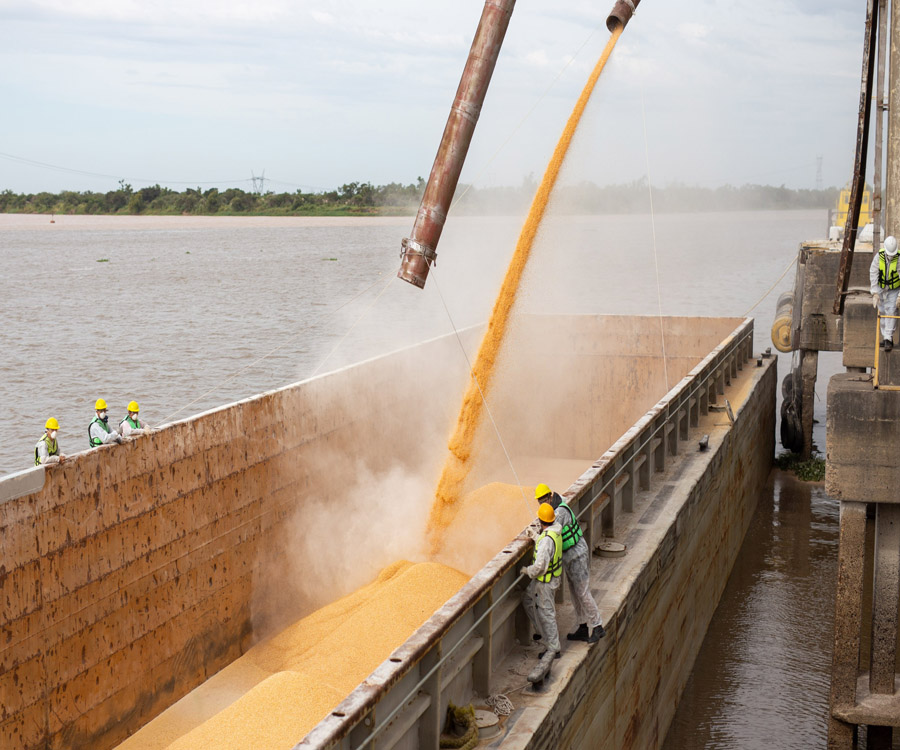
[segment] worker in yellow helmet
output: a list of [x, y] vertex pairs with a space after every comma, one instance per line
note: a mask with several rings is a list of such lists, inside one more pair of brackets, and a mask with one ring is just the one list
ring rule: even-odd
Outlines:
[[37, 442], [34, 453], [34, 462], [35, 466], [54, 464], [61, 463], [65, 460], [65, 455], [60, 453], [57, 440], [57, 435], [59, 428], [59, 424], [56, 418], [52, 417], [45, 422], [45, 432]]
[[605, 635], [600, 612], [596, 602], [590, 590], [590, 556], [587, 544], [574, 512], [563, 500], [559, 494], [551, 490], [548, 485], [541, 483], [535, 489], [535, 498], [538, 503], [547, 503], [555, 510], [556, 520], [562, 530], [562, 563], [572, 598], [578, 627], [574, 632], [567, 635], [567, 640], [578, 640], [594, 643]]
[[139, 406], [137, 402], [133, 400], [127, 405], [127, 415], [119, 424], [120, 433], [126, 438], [140, 437], [146, 429], [139, 419]]
[[555, 610], [555, 592], [559, 588], [562, 569], [562, 530], [555, 518], [555, 513], [551, 505], [544, 503], [538, 508], [538, 519], [542, 530], [535, 543], [533, 563], [529, 566], [523, 566], [518, 572], [532, 579], [523, 596], [523, 604], [528, 617], [546, 647], [539, 657], [558, 658], [561, 654], [561, 648]]
[[108, 422], [108, 414], [107, 405], [104, 399], [100, 398], [95, 403], [95, 416], [89, 425], [88, 433], [91, 447], [97, 447], [115, 442], [118, 443], [124, 442], [122, 436], [113, 428], [109, 427]]

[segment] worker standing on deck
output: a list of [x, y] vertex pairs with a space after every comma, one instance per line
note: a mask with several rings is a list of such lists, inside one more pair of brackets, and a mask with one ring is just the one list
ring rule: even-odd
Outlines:
[[137, 437], [143, 434], [146, 428], [140, 421], [138, 416], [139, 412], [139, 406], [137, 402], [132, 400], [127, 407], [127, 415], [119, 424], [119, 428], [122, 436], [127, 438], [132, 437]]
[[62, 463], [65, 459], [65, 455], [60, 453], [56, 438], [59, 428], [59, 424], [56, 418], [52, 417], [45, 422], [45, 432], [37, 442], [34, 453], [35, 466], [46, 465], [58, 463]]
[[96, 447], [114, 442], [119, 443], [124, 442], [122, 437], [115, 429], [108, 427], [108, 422], [107, 405], [104, 399], [100, 398], [95, 403], [95, 407], [96, 415], [89, 425], [89, 438], [91, 447]]
[[562, 654], [556, 618], [555, 601], [555, 592], [559, 587], [562, 568], [562, 529], [555, 520], [555, 512], [551, 505], [545, 503], [538, 508], [538, 517], [542, 531], [535, 542], [534, 556], [532, 565], [522, 567], [519, 573], [532, 579], [522, 597], [526, 613], [533, 627], [542, 638], [546, 648], [539, 656], [543, 657], [548, 651], [555, 652], [556, 659]]
[[[870, 268], [870, 283], [874, 307], [883, 316], [897, 316], [897, 300], [900, 293], [900, 274], [898, 274], [898, 243], [895, 237], [889, 235], [885, 239], [883, 248], [874, 256]], [[893, 346], [892, 340], [896, 319], [892, 317], [881, 317], [880, 322], [881, 340], [881, 346], [887, 352], [891, 351]]]
[[605, 636], [601, 614], [590, 590], [590, 556], [587, 544], [574, 512], [562, 499], [558, 493], [551, 491], [548, 485], [541, 483], [535, 489], [535, 498], [540, 503], [547, 503], [554, 509], [556, 520], [562, 530], [562, 560], [579, 625], [576, 631], [567, 635], [567, 640], [580, 640], [592, 643]]

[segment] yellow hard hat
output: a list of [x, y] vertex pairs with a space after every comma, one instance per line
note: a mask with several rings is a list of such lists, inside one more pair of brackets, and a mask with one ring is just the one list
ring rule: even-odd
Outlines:
[[45, 429], [54, 430], [59, 430], [59, 424], [56, 418], [51, 417], [47, 420], [45, 425]]
[[552, 506], [548, 503], [542, 503], [539, 507], [538, 514], [538, 518], [545, 523], [553, 523], [555, 520], [555, 512]]
[[107, 409], [107, 405], [104, 399], [100, 398], [95, 403], [95, 410], [103, 410]]
[[539, 500], [544, 497], [551, 494], [551, 490], [548, 485], [542, 483], [535, 486], [535, 499]]
[[139, 413], [139, 404], [135, 401], [130, 401], [127, 407], [127, 412]]

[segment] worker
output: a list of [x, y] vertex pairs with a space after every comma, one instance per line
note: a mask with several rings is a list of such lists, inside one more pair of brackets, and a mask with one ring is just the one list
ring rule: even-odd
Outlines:
[[562, 568], [562, 529], [555, 520], [555, 512], [551, 505], [545, 503], [539, 507], [537, 516], [542, 530], [535, 542], [533, 562], [530, 566], [523, 566], [519, 572], [532, 579], [523, 596], [523, 602], [527, 616], [547, 649], [538, 656], [542, 658], [548, 651], [555, 652], [555, 658], [560, 658], [561, 650], [555, 608], [555, 592], [559, 587]]
[[96, 415], [89, 425], [88, 433], [91, 447], [96, 447], [114, 442], [119, 443], [123, 442], [122, 436], [114, 429], [109, 427], [107, 405], [104, 399], [100, 398], [95, 403], [95, 409]]
[[897, 316], [897, 300], [900, 293], [900, 274], [898, 274], [898, 242], [894, 236], [885, 237], [883, 248], [874, 255], [870, 268], [870, 283], [873, 305], [882, 317], [880, 318], [881, 346], [887, 352], [891, 352], [893, 345], [893, 334], [895, 326], [895, 318], [886, 316]]
[[587, 544], [574, 512], [562, 499], [558, 493], [551, 491], [548, 485], [541, 483], [535, 489], [535, 497], [538, 503], [547, 503], [554, 509], [557, 521], [562, 529], [562, 563], [574, 605], [578, 627], [574, 632], [567, 635], [567, 640], [579, 640], [593, 643], [605, 636], [601, 615], [590, 589], [590, 556]]
[[137, 402], [132, 400], [127, 407], [127, 415], [119, 424], [120, 433], [124, 438], [137, 437], [143, 434], [146, 428], [140, 421], [138, 416], [139, 412], [139, 406]]
[[46, 465], [58, 463], [62, 463], [65, 459], [65, 455], [60, 453], [56, 437], [59, 429], [59, 424], [57, 418], [51, 417], [45, 422], [45, 432], [37, 442], [34, 453], [34, 458], [35, 466]]

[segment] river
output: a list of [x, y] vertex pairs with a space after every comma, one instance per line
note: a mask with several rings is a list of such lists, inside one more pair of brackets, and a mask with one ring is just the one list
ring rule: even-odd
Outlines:
[[[140, 402], [142, 419], [155, 426], [486, 320], [523, 217], [456, 217], [447, 222], [436, 265], [423, 292], [396, 280], [400, 239], [411, 228], [412, 218], [335, 218], [53, 217], [0, 215], [0, 308], [2, 352], [0, 363], [0, 475], [29, 467], [47, 416], [60, 419], [60, 449], [68, 455], [85, 449], [94, 400], [109, 401], [111, 422], [119, 422], [130, 399]], [[666, 748], [804, 748], [824, 745], [837, 541], [837, 503], [828, 499], [820, 486], [799, 483], [776, 472], [764, 493], [667, 739]], [[755, 316], [755, 350], [767, 348], [777, 294], [793, 286], [792, 268], [776, 283], [795, 257], [799, 242], [825, 234], [825, 210], [581, 217], [551, 215], [540, 232], [518, 307], [528, 312]], [[825, 393], [829, 376], [840, 369], [840, 354], [822, 354], [820, 358], [814, 439], [824, 451]], [[791, 357], [779, 354], [779, 377], [788, 371]]]

